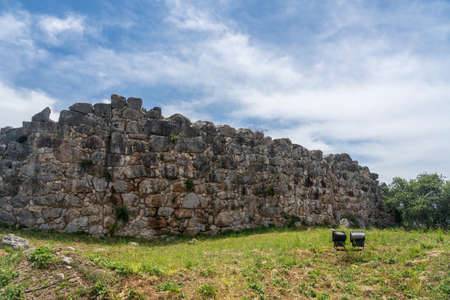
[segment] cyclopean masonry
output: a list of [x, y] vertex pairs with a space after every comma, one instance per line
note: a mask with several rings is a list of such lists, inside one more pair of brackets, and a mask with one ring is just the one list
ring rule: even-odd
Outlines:
[[12, 226], [68, 232], [87, 232], [93, 235], [114, 234], [141, 237], [155, 237], [168, 233], [193, 235], [202, 233], [213, 234], [220, 232], [272, 225], [281, 226], [294, 222], [308, 224], [338, 224], [342, 216], [351, 215], [364, 225], [382, 225], [386, 217], [382, 209], [377, 176], [345, 154], [323, 156], [321, 151], [309, 151], [300, 145], [292, 144], [289, 139], [273, 139], [247, 129], [235, 129], [226, 125], [217, 126], [210, 122], [199, 121], [194, 123], [179, 113], [164, 119], [158, 106], [148, 111], [142, 107], [142, 99], [111, 95], [111, 104], [97, 104], [77, 103], [60, 113], [59, 122], [50, 121], [50, 109], [45, 109], [20, 128], [2, 128], [0, 135], [0, 223]]

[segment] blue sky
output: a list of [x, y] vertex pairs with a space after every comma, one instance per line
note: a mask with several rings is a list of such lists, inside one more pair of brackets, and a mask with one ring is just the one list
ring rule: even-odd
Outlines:
[[112, 93], [143, 98], [145, 107], [161, 106], [166, 117], [179, 111], [193, 120], [210, 120], [216, 123], [262, 130], [272, 137], [286, 137], [310, 149], [320, 149], [327, 153], [346, 152], [389, 182], [393, 176], [411, 178], [422, 172], [438, 172], [448, 177], [450, 172], [450, 1], [292, 1], [230, 1], [161, 1], [83, 1], [18, 1], [0, 0], [0, 126], [18, 126], [46, 106], [50, 106], [56, 119], [58, 112], [76, 101], [102, 102]]

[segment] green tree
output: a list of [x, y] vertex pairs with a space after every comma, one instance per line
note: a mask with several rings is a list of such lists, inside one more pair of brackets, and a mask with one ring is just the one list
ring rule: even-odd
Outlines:
[[444, 228], [448, 228], [450, 224], [450, 181], [446, 181], [443, 177], [436, 174], [420, 174], [414, 179], [408, 181], [401, 178], [394, 178], [391, 184], [384, 189], [384, 201], [386, 209], [394, 215], [397, 222], [405, 227], [426, 228], [440, 227]]

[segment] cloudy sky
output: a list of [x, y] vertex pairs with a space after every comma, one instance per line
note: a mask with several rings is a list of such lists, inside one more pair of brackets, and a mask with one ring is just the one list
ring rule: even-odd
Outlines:
[[422, 172], [437, 172], [450, 177], [450, 1], [417, 1], [300, 0], [264, 1], [249, 0], [191, 1], [160, 0], [114, 1], [85, 0], [63, 1], [58, 0], [20, 1], [0, 0], [0, 126], [17, 126], [48, 105], [56, 114], [76, 101], [101, 102], [113, 93], [143, 98], [145, 107], [161, 106], [165, 116], [179, 111], [193, 120], [210, 120], [216, 123], [261, 130], [272, 137], [286, 137], [310, 149], [320, 149], [327, 153], [348, 152], [352, 157], [381, 175], [381, 179], [389, 183], [394, 176], [412, 178]]

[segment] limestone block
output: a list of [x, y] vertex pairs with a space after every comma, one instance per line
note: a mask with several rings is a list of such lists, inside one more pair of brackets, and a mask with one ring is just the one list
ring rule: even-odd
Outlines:
[[50, 117], [51, 111], [49, 107], [46, 107], [44, 110], [37, 114], [32, 117], [32, 121], [35, 122], [48, 122], [50, 121]]
[[129, 97], [127, 100], [128, 107], [132, 108], [132, 109], [140, 111], [142, 106], [142, 99], [139, 98]]
[[112, 94], [110, 98], [111, 98], [111, 103], [112, 109], [120, 109], [126, 106], [127, 102], [125, 97], [114, 94]]
[[76, 103], [69, 107], [70, 112], [71, 111], [78, 112], [84, 114], [93, 113], [94, 111], [92, 104], [88, 103]]
[[192, 209], [196, 208], [200, 206], [202, 200], [202, 196], [198, 195], [194, 193], [188, 193], [184, 198], [182, 201], [182, 208], [187, 208]]
[[139, 190], [141, 194], [152, 194], [161, 192], [167, 188], [169, 184], [165, 180], [149, 178], [142, 181], [139, 186]]

